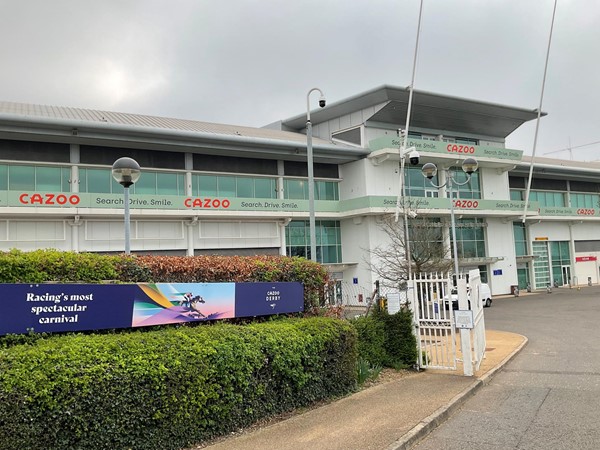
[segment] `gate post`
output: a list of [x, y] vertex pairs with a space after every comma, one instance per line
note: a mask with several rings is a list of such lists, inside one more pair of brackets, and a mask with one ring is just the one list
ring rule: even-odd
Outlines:
[[[473, 376], [473, 367], [471, 349], [471, 330], [461, 328], [460, 330], [461, 350], [462, 353], [464, 376]], [[467, 310], [471, 309], [468, 304], [469, 302], [467, 294], [467, 284], [466, 279], [460, 277], [457, 281], [457, 289], [459, 310]]]

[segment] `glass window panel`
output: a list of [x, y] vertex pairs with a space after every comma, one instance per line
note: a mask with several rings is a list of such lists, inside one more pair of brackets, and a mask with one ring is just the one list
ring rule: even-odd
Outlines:
[[[110, 188], [112, 193], [123, 194], [124, 192], [124, 187], [119, 183], [112, 177], [112, 173], [110, 173]], [[135, 192], [135, 184], [134, 187], [132, 193]]]
[[9, 166], [9, 190], [14, 190], [35, 191], [35, 167], [31, 166]]
[[510, 190], [510, 199], [513, 200], [517, 200], [519, 201], [523, 200], [522, 195], [522, 191], [518, 190]]
[[140, 195], [151, 195], [156, 194], [157, 182], [157, 172], [150, 172], [144, 171], [141, 175], [137, 182], [133, 185], [133, 193]]
[[467, 258], [476, 257], [477, 255], [477, 250], [476, 243], [473, 241], [463, 241], [462, 244], [462, 256], [463, 258]]
[[111, 186], [113, 181], [119, 186], [121, 186], [113, 180], [111, 171], [106, 169], [87, 169], [87, 192], [96, 193], [111, 193]]
[[465, 240], [475, 240], [476, 238], [476, 233], [475, 228], [473, 228], [468, 226], [464, 228], [462, 228], [462, 239]]
[[[176, 195], [183, 194], [183, 191], [180, 191], [180, 177], [181, 179], [181, 186], [183, 186], [183, 175], [171, 173], [156, 173], [156, 193], [162, 195]], [[145, 175], [144, 172], [140, 178], [141, 179]]]
[[197, 175], [198, 186], [198, 190], [194, 195], [205, 196], [218, 196], [217, 183], [217, 177], [208, 175]]
[[284, 197], [287, 199], [298, 199], [302, 200], [306, 199], [305, 194], [305, 190], [308, 190], [305, 187], [306, 184], [304, 180], [296, 180], [290, 179], [292, 180], [285, 180], [286, 188], [284, 191]]
[[330, 200], [339, 200], [339, 183], [337, 182], [328, 182], [326, 186], [327, 192], [327, 199]]
[[337, 244], [337, 235], [336, 228], [326, 227], [322, 229], [322, 241], [323, 245], [328, 245]]
[[62, 190], [63, 192], [67, 192], [71, 191], [71, 169], [64, 166], [61, 170], [62, 183], [61, 184]]
[[236, 177], [226, 176], [217, 176], [218, 196], [221, 197], [236, 197]]
[[80, 168], [79, 171], [79, 192], [88, 192], [87, 181], [87, 169], [84, 169]]
[[236, 196], [243, 198], [255, 198], [254, 187], [254, 179], [247, 177], [237, 177]]
[[8, 166], [6, 165], [0, 165], [0, 190], [4, 190], [2, 191], [8, 190]]
[[61, 186], [62, 176], [61, 172], [61, 168], [57, 167], [36, 167], [35, 171], [36, 173], [36, 185], [35, 187], [37, 191], [62, 191]]
[[257, 178], [255, 181], [255, 194], [256, 198], [276, 198], [276, 192], [275, 188], [276, 184], [274, 179], [262, 178]]

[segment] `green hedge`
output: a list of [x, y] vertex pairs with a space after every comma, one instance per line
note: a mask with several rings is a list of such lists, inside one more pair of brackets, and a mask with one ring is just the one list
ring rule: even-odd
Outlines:
[[357, 332], [359, 357], [376, 366], [392, 367], [398, 369], [412, 367], [417, 361], [417, 343], [413, 332], [412, 315], [411, 310], [402, 310], [392, 315], [376, 306], [373, 313], [366, 317], [360, 317], [351, 321]]
[[90, 253], [65, 252], [48, 249], [29, 252], [14, 250], [7, 252], [0, 252], [0, 283], [23, 283], [66, 282], [97, 283], [107, 280], [127, 283], [136, 282], [166, 282], [171, 283], [186, 282], [285, 282], [292, 281], [301, 282], [304, 287], [304, 307], [306, 312], [314, 313], [323, 302], [324, 288], [328, 280], [327, 270], [321, 265], [303, 258], [276, 256], [231, 256], [205, 255], [188, 257], [147, 255], [143, 256], [105, 255]]
[[324, 318], [291, 319], [241, 326], [222, 324], [211, 326], [170, 328], [158, 331], [99, 335], [78, 335], [56, 336], [40, 340], [31, 345], [18, 345], [0, 351], [0, 449], [42, 448], [47, 449], [177, 449], [228, 433], [262, 418], [327, 398], [352, 392], [356, 385], [356, 332], [348, 322]]

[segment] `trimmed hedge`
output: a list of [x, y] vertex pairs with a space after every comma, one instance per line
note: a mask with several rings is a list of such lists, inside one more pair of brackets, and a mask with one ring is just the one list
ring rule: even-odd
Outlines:
[[30, 252], [12, 250], [8, 252], [0, 252], [0, 283], [78, 282], [83, 283], [98, 283], [104, 280], [115, 280], [119, 282], [233, 282], [296, 281], [304, 284], [304, 306], [306, 312], [314, 313], [323, 302], [324, 288], [328, 280], [327, 270], [319, 264], [302, 258], [277, 256], [196, 256], [192, 257], [103, 255], [91, 253], [78, 253], [53, 250], [38, 250]]
[[357, 331], [359, 357], [376, 366], [392, 367], [397, 369], [413, 367], [417, 360], [418, 353], [416, 339], [413, 332], [412, 315], [411, 310], [402, 310], [392, 315], [376, 306], [371, 315], [350, 320]]
[[0, 438], [0, 449], [43, 448], [49, 450], [116, 448], [141, 449], [177, 449], [228, 433], [262, 418], [308, 404], [318, 400], [346, 394], [356, 388], [356, 332], [348, 322], [324, 318], [290, 319], [241, 326], [222, 324], [211, 326], [173, 328], [144, 333], [54, 336], [31, 345], [19, 345], [0, 351]]

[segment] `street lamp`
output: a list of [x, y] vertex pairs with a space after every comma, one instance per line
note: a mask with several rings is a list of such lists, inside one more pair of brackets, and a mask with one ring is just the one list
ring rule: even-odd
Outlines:
[[459, 274], [458, 269], [458, 261], [454, 207], [453, 189], [454, 185], [459, 186], [463, 186], [469, 182], [473, 173], [478, 170], [478, 164], [475, 158], [466, 158], [462, 164], [462, 169], [467, 175], [466, 182], [460, 183], [455, 179], [452, 171], [446, 168], [446, 180], [443, 184], [439, 185], [434, 184], [432, 180], [436, 175], [438, 171], [437, 166], [432, 163], [426, 163], [422, 168], [422, 175], [427, 178], [434, 187], [439, 188], [446, 187], [448, 195], [450, 199], [451, 228], [453, 244], [455, 283], [457, 283]]
[[405, 258], [407, 262], [408, 278], [410, 280], [412, 276], [412, 265], [410, 249], [410, 245], [408, 221], [408, 214], [406, 198], [405, 165], [406, 156], [409, 158], [411, 165], [415, 166], [419, 164], [420, 155], [419, 154], [415, 147], [406, 148], [407, 136], [407, 130], [405, 129], [398, 130], [398, 136], [403, 139], [399, 149], [400, 167], [400, 181], [401, 185], [399, 195], [396, 204], [396, 208], [395, 221], [398, 221], [400, 209], [400, 195], [402, 198], [403, 220], [404, 230], [404, 244]]
[[319, 105], [322, 108], [326, 106], [326, 100], [324, 94], [319, 88], [313, 88], [308, 91], [306, 99], [307, 99], [307, 156], [308, 174], [309, 214], [309, 224], [311, 261], [317, 261], [316, 252], [316, 233], [315, 214], [314, 181], [314, 175], [312, 141], [312, 126], [310, 118], [310, 106], [309, 97], [312, 92], [316, 91], [320, 92]]
[[124, 205], [125, 227], [125, 253], [130, 255], [130, 228], [129, 193], [129, 187], [135, 183], [139, 179], [141, 172], [139, 164], [131, 158], [127, 157], [122, 157], [115, 161], [112, 167], [112, 175], [115, 180], [124, 187]]

